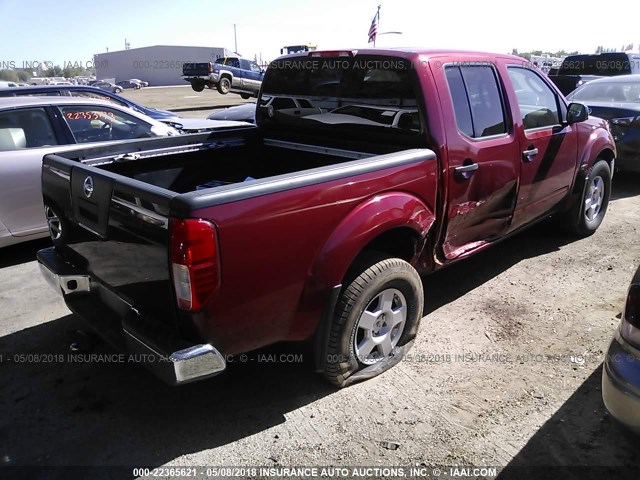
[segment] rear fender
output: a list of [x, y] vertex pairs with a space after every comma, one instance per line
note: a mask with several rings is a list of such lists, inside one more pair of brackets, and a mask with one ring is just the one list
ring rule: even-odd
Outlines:
[[342, 282], [343, 277], [359, 253], [371, 242], [380, 235], [393, 229], [402, 227], [412, 229], [420, 241], [424, 239], [435, 220], [435, 214], [418, 198], [410, 194], [399, 192], [392, 192], [375, 196], [366, 200], [353, 210], [342, 221], [334, 231], [318, 256], [311, 272], [313, 280], [320, 285], [331, 287]]
[[346, 273], [356, 258], [368, 244], [381, 235], [395, 229], [404, 228], [414, 233], [417, 240], [416, 249], [410, 261], [415, 264], [428, 233], [435, 220], [435, 213], [417, 197], [404, 192], [389, 192], [369, 198], [352, 210], [339, 224], [321, 250], [310, 270], [310, 276], [300, 302], [296, 319], [289, 333], [289, 339], [300, 339], [307, 338], [311, 335], [322, 318], [332, 317], [333, 309], [330, 305], [331, 292], [340, 286]]

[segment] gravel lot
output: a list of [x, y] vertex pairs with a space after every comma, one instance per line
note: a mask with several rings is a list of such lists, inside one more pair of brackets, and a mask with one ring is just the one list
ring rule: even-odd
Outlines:
[[[227, 372], [213, 380], [177, 388], [167, 387], [132, 363], [68, 355], [68, 332], [83, 327], [41, 278], [34, 257], [36, 251], [48, 244], [46, 240], [0, 249], [0, 461], [6, 465], [67, 466], [71, 465], [184, 466], [248, 465], [263, 466], [323, 465], [342, 466], [360, 465], [591, 466], [640, 465], [637, 442], [613, 421], [602, 406], [600, 386], [603, 357], [620, 316], [629, 282], [639, 263], [640, 177], [620, 173], [614, 180], [613, 198], [601, 229], [592, 237], [578, 241], [556, 232], [551, 224], [541, 224], [468, 260], [424, 278], [427, 311], [410, 358], [378, 378], [341, 390], [335, 390], [311, 371], [309, 353], [303, 345], [284, 345], [248, 355], [246, 361], [230, 364]], [[149, 89], [127, 95], [149, 95], [149, 106], [167, 107], [168, 100], [198, 94], [186, 88]], [[572, 470], [554, 478], [583, 478], [583, 472]], [[96, 354], [113, 354], [107, 347], [97, 346]], [[201, 94], [220, 99], [219, 93], [205, 91]], [[530, 470], [518, 470], [518, 479]], [[207, 116], [207, 109], [193, 115]]]

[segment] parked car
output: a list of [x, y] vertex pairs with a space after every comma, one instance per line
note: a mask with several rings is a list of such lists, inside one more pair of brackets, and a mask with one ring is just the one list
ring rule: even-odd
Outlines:
[[0, 88], [14, 87], [18, 87], [19, 86], [18, 84], [14, 82], [4, 81], [0, 81]]
[[[615, 144], [604, 120], [589, 116], [585, 105], [568, 102], [541, 71], [522, 65], [521, 59], [510, 55], [404, 49], [314, 52], [315, 65], [306, 54], [282, 57], [267, 70], [259, 98], [255, 126], [45, 156], [42, 174], [43, 197], [64, 228], [52, 232], [55, 247], [41, 250], [37, 255], [43, 274], [72, 310], [121, 348], [146, 354], [144, 364], [169, 383], [178, 384], [209, 377], [225, 370], [227, 358], [281, 341], [311, 341], [318, 371], [340, 388], [375, 376], [398, 364], [414, 342], [423, 313], [424, 292], [419, 273], [427, 273], [485, 250], [496, 242], [554, 214], [562, 218], [562, 227], [583, 238], [594, 233], [602, 222], [609, 201]], [[412, 123], [364, 124], [358, 116], [346, 115], [342, 122], [320, 123], [289, 109], [270, 109], [262, 99], [278, 97], [305, 99], [324, 112], [349, 105], [384, 108], [391, 119], [408, 110]]]
[[146, 107], [136, 103], [126, 98], [102, 89], [90, 86], [80, 85], [75, 86], [31, 86], [27, 89], [22, 88], [18, 89], [14, 88], [0, 88], [0, 97], [13, 96], [69, 96], [107, 100], [117, 105], [131, 108], [154, 119], [168, 123], [175, 122], [179, 122], [180, 116], [174, 112]]
[[621, 321], [606, 355], [602, 372], [602, 395], [605, 406], [611, 415], [627, 427], [640, 434], [640, 267], [636, 272], [629, 287]]
[[135, 82], [141, 84], [142, 87], [148, 87], [149, 85], [150, 84], [146, 81], [145, 81], [138, 79], [130, 79], [131, 82]]
[[[282, 114], [288, 113], [295, 115], [304, 116], [323, 113], [321, 109], [313, 105], [311, 101], [307, 99], [293, 97], [275, 96], [271, 97], [265, 96], [261, 100], [261, 106], [269, 109], [273, 113], [277, 111]], [[234, 106], [219, 110], [210, 114], [207, 118], [211, 120], [225, 120], [242, 121], [251, 123], [255, 123], [255, 114], [257, 106], [255, 102], [251, 102], [240, 105]]]
[[136, 82], [132, 80], [123, 80], [118, 82], [115, 84], [125, 89], [138, 89], [142, 88], [142, 84], [138, 82]]
[[251, 102], [240, 105], [219, 109], [207, 116], [208, 119], [213, 120], [225, 120], [242, 121], [251, 123], [255, 123], [255, 114], [257, 106], [255, 102]]
[[616, 161], [616, 167], [622, 170], [640, 172], [640, 74], [600, 78], [581, 86], [568, 96], [571, 101], [582, 102], [588, 106], [592, 114], [607, 120], [616, 143], [618, 154]]
[[107, 91], [108, 91], [115, 93], [122, 93], [123, 89], [123, 87], [114, 84], [110, 82], [102, 81], [97, 81], [93, 83], [92, 82], [91, 86]]
[[214, 62], [200, 63], [185, 63], [183, 67], [183, 79], [191, 84], [193, 90], [197, 92], [203, 91], [205, 87], [217, 89], [219, 93], [224, 95], [230, 92], [239, 93], [243, 99], [247, 99], [258, 94], [262, 81], [264, 71], [255, 61], [237, 57], [221, 57]]
[[45, 217], [40, 184], [42, 157], [47, 154], [77, 148], [79, 144], [94, 144], [98, 142], [110, 142], [159, 136], [178, 135], [177, 131], [169, 126], [130, 109], [118, 106], [112, 103], [85, 98], [55, 97], [19, 97], [15, 98], [0, 98], [0, 247], [46, 236], [49, 231], [48, 225], [54, 228], [55, 220], [48, 209]]
[[640, 53], [618, 52], [606, 52], [598, 54], [589, 54], [571, 55], [566, 57], [556, 73], [549, 72], [549, 77], [566, 96], [580, 86], [597, 78], [640, 73]]

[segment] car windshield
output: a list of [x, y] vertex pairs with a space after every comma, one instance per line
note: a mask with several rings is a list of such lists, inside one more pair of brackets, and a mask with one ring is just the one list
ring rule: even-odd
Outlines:
[[640, 81], [636, 82], [600, 82], [588, 83], [583, 86], [570, 95], [570, 99], [576, 101], [592, 101], [613, 102], [640, 103]]
[[[340, 136], [368, 136], [373, 129], [386, 137], [423, 139], [421, 122], [418, 110], [417, 80], [415, 68], [409, 61], [400, 58], [368, 55], [355, 56], [282, 58], [271, 63], [262, 86], [262, 94], [257, 116], [263, 126], [269, 129], [286, 130], [294, 125], [310, 133], [333, 129], [340, 132]], [[306, 108], [293, 108], [283, 100], [294, 98]]]

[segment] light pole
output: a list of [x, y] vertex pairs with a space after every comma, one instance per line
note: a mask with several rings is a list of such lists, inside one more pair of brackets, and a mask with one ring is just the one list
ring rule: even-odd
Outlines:
[[234, 33], [235, 49], [235, 53], [238, 54], [237, 43], [237, 37], [236, 28], [236, 24], [234, 24]]

